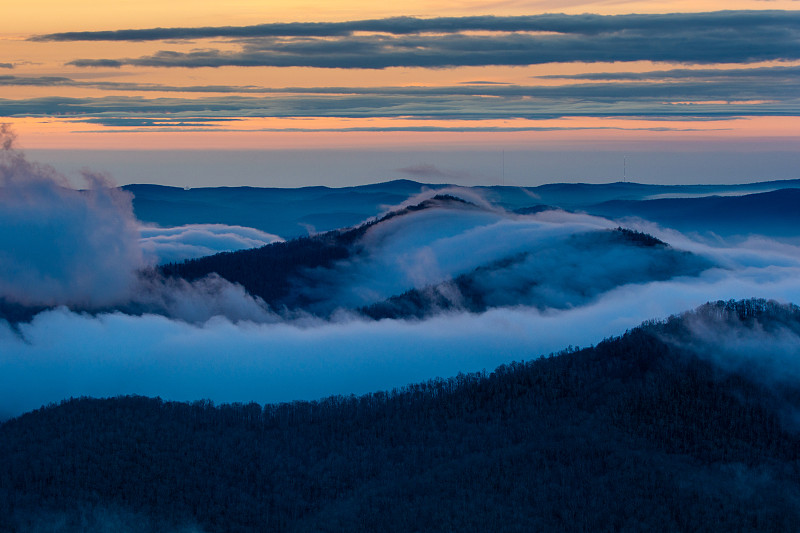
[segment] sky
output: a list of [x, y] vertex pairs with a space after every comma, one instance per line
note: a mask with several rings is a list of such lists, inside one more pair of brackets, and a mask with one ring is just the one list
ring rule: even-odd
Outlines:
[[[248, 185], [268, 186], [353, 185], [402, 178], [467, 185], [490, 184], [534, 185], [556, 181], [610, 182], [626, 179], [652, 183], [731, 183], [800, 177], [800, 95], [800, 2], [788, 0], [682, 1], [461, 1], [385, 3], [358, 1], [115, 2], [111, 8], [86, 0], [65, 3], [35, 0], [7, 6], [0, 27], [0, 121], [11, 125], [22, 148], [69, 174], [85, 166], [111, 175], [118, 183], [145, 182], [183, 186]], [[429, 169], [411, 175], [406, 169]]]

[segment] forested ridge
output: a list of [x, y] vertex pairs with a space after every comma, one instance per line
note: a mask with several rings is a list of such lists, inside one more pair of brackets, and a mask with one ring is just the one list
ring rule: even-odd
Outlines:
[[359, 253], [358, 240], [374, 225], [408, 213], [445, 205], [473, 206], [468, 202], [448, 194], [438, 194], [415, 205], [408, 206], [357, 226], [333, 230], [323, 233], [270, 244], [261, 247], [233, 252], [224, 252], [179, 263], [170, 263], [159, 267], [159, 272], [168, 277], [178, 277], [191, 281], [216, 273], [229, 281], [241, 284], [251, 294], [261, 298], [273, 307], [301, 307], [306, 301], [289, 298], [293, 285], [303, 284], [305, 271], [317, 268], [328, 268], [336, 261], [345, 259]]
[[[373, 319], [394, 318], [423, 318], [445, 311], [483, 312], [490, 308], [524, 305], [540, 308], [562, 308], [576, 306], [619, 285], [666, 280], [678, 276], [695, 276], [711, 266], [711, 262], [692, 253], [677, 250], [652, 235], [621, 227], [611, 230], [584, 230], [547, 246], [530, 245], [528, 249], [489, 262], [464, 273], [424, 287], [407, 287], [399, 293], [348, 310]], [[391, 219], [432, 208], [464, 209], [482, 209], [464, 200], [447, 194], [438, 194], [429, 199], [397, 210], [353, 228], [345, 228], [252, 249], [223, 253], [159, 266], [160, 275], [193, 281], [214, 273], [242, 286], [252, 295], [263, 299], [274, 312], [300, 311], [326, 317], [341, 309], [341, 302], [325, 300], [325, 295], [335, 292], [335, 279], [342, 277], [335, 267], [340, 266], [345, 270], [360, 260], [367, 260], [371, 250], [365, 250], [362, 239], [368, 230]], [[466, 255], [473, 250], [461, 250]]]
[[[344, 228], [254, 248], [216, 254], [139, 270], [135, 294], [131, 301], [102, 306], [74, 303], [67, 306], [70, 310], [96, 315], [118, 311], [132, 315], [169, 313], [158, 296], [160, 290], [186, 286], [183, 281], [194, 282], [210, 276], [241, 285], [249, 294], [264, 302], [276, 315], [290, 318], [311, 314], [326, 319], [341, 310], [373, 319], [396, 318], [426, 318], [442, 312], [462, 311], [480, 313], [492, 308], [524, 305], [541, 309], [576, 307], [620, 285], [667, 280], [679, 276], [696, 276], [713, 265], [710, 260], [690, 252], [675, 249], [651, 235], [625, 228], [580, 230], [542, 246], [534, 243], [495, 258], [488, 258], [484, 264], [472, 264], [461, 273], [445, 274], [429, 285], [417, 286], [416, 279], [397, 286], [395, 293], [373, 292], [372, 288], [347, 287], [348, 277], [357, 278], [357, 269], [380, 261], [381, 248], [362, 239], [369, 230], [390, 220], [430, 209], [438, 209], [456, 218], [468, 211], [481, 212], [484, 208], [448, 194], [438, 194], [419, 203], [403, 207], [354, 227]], [[17, 328], [20, 323], [31, 322], [36, 315], [56, 306], [20, 304], [0, 297], [0, 318]], [[365, 301], [336, 299], [349, 292], [360, 295]], [[458, 252], [467, 255], [474, 250], [465, 249]], [[424, 253], [424, 245], [413, 252]], [[154, 296], [147, 291], [159, 287]]]
[[[626, 228], [618, 227], [611, 231], [602, 231], [573, 235], [558, 247], [559, 254], [553, 254], [553, 248], [536, 247], [487, 264], [439, 284], [413, 289], [359, 309], [360, 314], [375, 319], [394, 318], [427, 318], [443, 311], [464, 311], [480, 313], [494, 307], [506, 307], [525, 305], [541, 309], [570, 307], [584, 302], [619, 285], [669, 279], [679, 275], [696, 275], [710, 266], [709, 262], [690, 253], [675, 250], [666, 243], [648, 234]], [[616, 253], [621, 249], [632, 247], [649, 248], [646, 262], [623, 265]], [[600, 275], [591, 275], [588, 265], [593, 263], [605, 266]], [[569, 279], [569, 283], [556, 283], [562, 291], [554, 298], [552, 288], [554, 280]]]
[[509, 363], [490, 372], [465, 374], [371, 394], [275, 405], [166, 402], [156, 398], [69, 399], [0, 424], [0, 531], [184, 531], [789, 531], [800, 522], [800, 437], [796, 414], [800, 411], [800, 386], [790, 380], [775, 384], [754, 373], [759, 365], [723, 369], [710, 354], [697, 351], [692, 325], [698, 321], [751, 334], [800, 331], [800, 308], [758, 300], [714, 303], [663, 322], [650, 322], [589, 349], [572, 348], [531, 361]]

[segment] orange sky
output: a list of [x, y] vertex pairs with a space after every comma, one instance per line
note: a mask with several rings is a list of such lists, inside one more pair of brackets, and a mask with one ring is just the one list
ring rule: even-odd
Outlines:
[[[192, 86], [225, 85], [269, 87], [355, 87], [456, 86], [478, 81], [540, 87], [563, 86], [582, 82], [540, 78], [544, 75], [657, 71], [681, 68], [709, 68], [705, 66], [649, 61], [588, 63], [570, 62], [523, 66], [462, 66], [450, 68], [395, 67], [382, 69], [282, 67], [160, 68], [156, 67], [84, 68], [65, 64], [75, 59], [134, 58], [166, 49], [187, 53], [198, 48], [236, 49], [235, 45], [220, 39], [174, 42], [35, 42], [24, 40], [33, 35], [55, 32], [165, 27], [232, 26], [295, 21], [341, 21], [400, 16], [526, 15], [551, 12], [604, 14], [698, 12], [726, 9], [797, 9], [798, 1], [734, 0], [726, 3], [689, 1], [504, 1], [454, 0], [434, 2], [411, 0], [402, 4], [352, 0], [347, 2], [235, 0], [231, 2], [124, 0], [108, 4], [85, 0], [68, 3], [38, 0], [7, 5], [0, 23], [0, 43], [5, 51], [0, 61], [0, 77], [63, 77], [80, 83], [101, 82]], [[109, 117], [148, 117], [132, 108], [130, 113], [93, 111], [86, 115], [96, 123], [79, 122], [80, 116], [35, 111], [6, 114], [0, 121], [11, 123], [19, 135], [21, 145], [33, 149], [161, 149], [210, 148], [247, 149], [373, 146], [514, 146], [580, 145], [594, 147], [616, 142], [702, 142], [749, 141], [757, 149], [771, 142], [790, 147], [800, 139], [800, 118], [785, 110], [786, 103], [775, 116], [726, 117], [699, 121], [665, 117], [660, 120], [635, 118], [592, 116], [528, 120], [520, 118], [470, 120], [457, 117], [421, 120], [411, 116], [378, 116], [371, 118], [237, 116], [234, 121], [213, 123], [214, 114], [206, 114], [202, 128], [128, 127], [97, 122]], [[177, 98], [186, 101], [201, 97], [227, 97], [222, 93], [195, 93], [170, 91], [134, 92], [122, 89], [56, 85], [0, 85], [0, 98], [10, 102], [55, 98], [98, 99], [117, 97], [145, 99]], [[262, 131], [258, 130], [318, 130], [431, 127], [448, 128], [534, 128], [540, 131], [491, 132], [367, 131]], [[788, 62], [767, 61], [748, 64], [748, 68], [800, 65], [800, 61]], [[573, 99], [571, 105], [583, 110], [582, 101]], [[735, 65], [714, 65], [710, 68], [739, 68]]]
[[311, 21], [337, 21], [398, 16], [434, 17], [484, 14], [503, 15], [524, 15], [549, 12], [575, 14], [586, 13], [606, 14], [696, 12], [721, 10], [760, 9], [792, 10], [798, 8], [797, 0], [729, 0], [725, 2], [692, 0], [604, 0], [596, 1], [574, 0], [428, 0], [409, 0], [399, 3], [364, 0], [292, 0], [230, 0], [223, 2], [216, 0], [119, 0], [110, 3], [93, 0], [74, 0], [70, 2], [55, 0], [32, 0], [25, 2], [11, 2], [3, 7], [4, 16], [0, 20], [0, 34], [23, 35], [38, 33], [156, 27], [242, 25], [276, 22]]

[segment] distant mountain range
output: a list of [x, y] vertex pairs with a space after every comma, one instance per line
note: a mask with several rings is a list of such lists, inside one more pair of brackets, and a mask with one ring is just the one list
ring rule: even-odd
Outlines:
[[723, 236], [757, 234], [775, 237], [800, 237], [800, 188], [788, 188], [767, 192], [749, 194], [742, 196], [713, 196], [694, 198], [680, 198], [644, 200], [614, 200], [587, 207], [587, 212], [605, 217], [614, 218], [635, 216], [658, 223], [663, 226], [686, 232], [712, 232]]
[[[792, 229], [800, 219], [797, 200], [800, 195], [800, 179], [736, 185], [654, 185], [630, 183], [590, 184], [551, 184], [534, 187], [468, 187], [493, 203], [510, 211], [541, 206], [613, 217], [637, 216], [677, 229], [703, 232], [710, 231], [723, 235], [758, 233], [777, 237], [798, 236]], [[128, 185], [123, 188], [134, 194], [134, 207], [137, 217], [142, 221], [167, 226], [195, 223], [218, 223], [251, 227], [279, 235], [287, 239], [353, 225], [380, 214], [423, 191], [449, 189], [449, 185], [425, 184], [407, 180], [397, 180], [384, 183], [346, 188], [310, 187], [293, 189], [234, 187], [184, 189], [153, 185]], [[778, 219], [788, 223], [776, 225]]]

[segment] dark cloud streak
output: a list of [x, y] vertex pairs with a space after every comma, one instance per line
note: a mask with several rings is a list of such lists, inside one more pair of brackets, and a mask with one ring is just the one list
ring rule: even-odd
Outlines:
[[[304, 117], [450, 119], [467, 120], [516, 119], [538, 120], [565, 117], [644, 117], [652, 119], [717, 120], [748, 116], [797, 116], [800, 112], [800, 100], [796, 89], [800, 80], [800, 66], [755, 68], [707, 69], [677, 69], [646, 72], [598, 73], [554, 77], [578, 82], [551, 86], [472, 83], [447, 86], [318, 87], [279, 87], [216, 85], [183, 86], [107, 81], [88, 81], [56, 76], [0, 76], [0, 86], [76, 87], [123, 93], [96, 98], [47, 97], [23, 99], [0, 99], [0, 117], [62, 115], [80, 121], [116, 127], [164, 128], [218, 127], [222, 123], [253, 117]], [[174, 93], [168, 97], [146, 98], [129, 93]], [[428, 127], [398, 126], [396, 131], [433, 131]], [[511, 126], [490, 131], [524, 131], [532, 128]], [[467, 126], [462, 131], [489, 131], [484, 128]]]
[[[61, 115], [77, 120], [91, 118], [94, 123], [147, 126], [197, 126], [196, 121], [223, 122], [236, 118], [259, 117], [287, 117], [390, 118], [484, 120], [516, 118], [538, 120], [569, 116], [584, 117], [640, 117], [685, 120], [713, 118], [720, 119], [743, 116], [796, 116], [800, 110], [800, 102], [789, 86], [770, 85], [761, 89], [756, 86], [741, 89], [696, 85], [672, 88], [665, 86], [642, 85], [627, 87], [587, 87], [543, 88], [539, 97], [511, 96], [491, 99], [466, 95], [439, 95], [422, 91], [415, 95], [293, 95], [259, 98], [232, 96], [191, 99], [183, 98], [167, 98], [147, 99], [136, 97], [75, 98], [50, 97], [0, 101], [0, 117]], [[539, 92], [538, 87], [528, 91]]]
[[529, 32], [551, 32], [567, 34], [594, 35], [624, 31], [671, 31], [704, 30], [715, 27], [749, 30], [755, 26], [783, 28], [800, 21], [800, 13], [773, 10], [769, 11], [725, 11], [698, 13], [604, 15], [584, 14], [580, 15], [550, 14], [499, 17], [494, 16], [443, 17], [425, 19], [406, 17], [339, 22], [315, 22], [276, 23], [234, 27], [166, 28], [132, 29], [109, 31], [66, 32], [34, 36], [29, 40], [38, 41], [141, 41], [177, 39], [276, 37], [325, 37], [348, 36], [356, 32], [376, 32], [397, 35], [411, 35], [423, 33], [454, 33], [466, 31]]
[[[276, 87], [220, 85], [188, 86], [92, 81], [80, 81], [65, 77], [44, 77], [0, 76], [0, 86], [79, 87], [113, 91], [142, 92], [171, 92], [298, 95], [302, 94], [348, 96], [356, 95], [403, 96], [478, 96], [556, 98], [589, 98], [607, 95], [680, 99], [696, 96], [741, 99], [743, 93], [755, 93], [774, 98], [792, 97], [797, 94], [794, 89], [800, 80], [800, 66], [745, 69], [698, 70], [682, 69], [636, 73], [596, 73], [576, 75], [544, 76], [540, 77], [592, 81], [623, 81], [628, 83], [588, 83], [553, 86], [501, 84], [489, 84], [485, 82], [462, 83], [455, 86], [442, 86], [324, 87]], [[642, 83], [647, 80], [671, 80], [663, 83], [654, 82]], [[770, 85], [764, 86], [764, 79], [770, 80]]]
[[[244, 27], [151, 29], [53, 34], [32, 38], [39, 41], [108, 40], [114, 41], [216, 38], [231, 38], [242, 47], [237, 51], [224, 51], [214, 48], [198, 49], [188, 52], [165, 50], [136, 58], [76, 59], [68, 64], [80, 67], [119, 67], [125, 65], [148, 67], [197, 67], [250, 66], [380, 69], [395, 67], [436, 68], [497, 65], [529, 65], [556, 62], [663, 61], [692, 64], [739, 63], [773, 60], [791, 60], [800, 58], [800, 11], [724, 11], [708, 13], [603, 16], [597, 15], [542, 15], [523, 17], [473, 17], [426, 19], [404, 18], [336, 23], [270, 24]], [[501, 32], [493, 35], [464, 34], [467, 31]], [[366, 35], [353, 32], [375, 32]]]
[[797, 79], [800, 75], [800, 66], [778, 66], [773, 67], [722, 69], [676, 69], [640, 72], [624, 72], [610, 73], [606, 72], [574, 74], [570, 75], [565, 74], [536, 76], [535, 79], [560, 79], [567, 80], [608, 81], [612, 80], [633, 81], [671, 79], [718, 80], [722, 78], [732, 80], [756, 80], [771, 79], [781, 83], [786, 82], [797, 83]]

